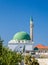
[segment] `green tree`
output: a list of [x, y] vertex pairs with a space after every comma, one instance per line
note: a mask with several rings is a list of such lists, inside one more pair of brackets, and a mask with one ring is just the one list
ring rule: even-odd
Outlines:
[[3, 41], [0, 36], [0, 57], [2, 54], [2, 49]]
[[17, 53], [14, 51], [12, 51], [5, 47], [1, 48], [3, 49], [2, 60], [3, 58], [2, 63], [3, 61], [5, 65], [19, 65], [20, 62], [21, 64], [22, 59], [23, 59], [21, 54]]

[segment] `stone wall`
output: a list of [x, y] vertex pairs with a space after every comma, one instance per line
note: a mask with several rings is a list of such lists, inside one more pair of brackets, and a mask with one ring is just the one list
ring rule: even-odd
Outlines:
[[48, 65], [48, 58], [37, 58], [40, 65]]

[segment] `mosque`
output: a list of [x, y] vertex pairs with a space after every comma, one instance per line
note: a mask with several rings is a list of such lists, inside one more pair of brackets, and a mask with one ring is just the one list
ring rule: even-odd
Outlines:
[[24, 53], [29, 53], [36, 52], [34, 53], [38, 56], [39, 55], [40, 56], [44, 55], [45, 58], [45, 56], [48, 57], [48, 46], [45, 46], [41, 44], [38, 44], [38, 45], [34, 47], [33, 32], [34, 28], [34, 25], [33, 20], [34, 19], [30, 18], [30, 35], [26, 32], [24, 32], [22, 31], [17, 33], [13, 36], [12, 41], [11, 39], [8, 43], [9, 50], [10, 49], [13, 51]]
[[8, 45], [9, 49], [13, 50], [11, 51], [22, 52], [32, 52], [33, 50], [33, 43], [34, 45], [33, 36], [33, 29], [34, 27], [33, 20], [34, 19], [30, 18], [30, 35], [26, 32], [21, 31], [21, 32], [16, 33], [13, 37], [13, 39], [8, 42]]

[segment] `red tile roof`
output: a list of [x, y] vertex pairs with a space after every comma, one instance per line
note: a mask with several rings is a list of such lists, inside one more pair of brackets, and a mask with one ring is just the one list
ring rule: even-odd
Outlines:
[[36, 46], [35, 47], [42, 49], [48, 49], [48, 46], [45, 46], [41, 44], [39, 44]]

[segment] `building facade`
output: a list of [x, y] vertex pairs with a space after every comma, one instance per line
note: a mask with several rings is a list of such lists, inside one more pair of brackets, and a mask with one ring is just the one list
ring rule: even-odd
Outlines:
[[39, 57], [47, 57], [48, 59], [48, 46], [45, 46], [41, 44], [38, 44], [38, 45], [34, 47], [34, 52], [35, 50], [37, 57], [39, 54]]

